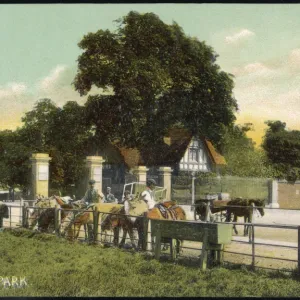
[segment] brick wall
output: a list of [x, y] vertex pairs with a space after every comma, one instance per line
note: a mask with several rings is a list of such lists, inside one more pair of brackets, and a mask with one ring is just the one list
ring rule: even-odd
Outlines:
[[280, 208], [285, 208], [300, 209], [300, 183], [290, 184], [283, 182], [279, 182], [278, 185], [278, 201]]

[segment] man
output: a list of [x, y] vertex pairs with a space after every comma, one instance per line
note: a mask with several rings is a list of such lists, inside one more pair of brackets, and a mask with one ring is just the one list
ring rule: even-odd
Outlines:
[[[91, 179], [93, 180], [89, 180], [89, 187], [84, 196], [79, 202], [87, 204], [87, 208], [95, 203], [99, 203], [104, 197], [105, 196], [101, 193], [100, 195], [98, 192], [94, 187], [95, 183], [95, 180]], [[93, 239], [93, 226], [92, 224], [88, 224], [87, 227], [88, 233], [88, 237], [89, 241], [92, 241]], [[78, 214], [74, 214], [74, 219], [77, 215]], [[86, 232], [86, 228], [85, 226], [85, 230]]]
[[155, 205], [156, 203], [154, 199], [154, 191], [156, 183], [154, 179], [149, 179], [148, 181], [147, 179], [146, 186], [147, 186], [145, 191], [143, 191], [141, 195], [143, 200], [147, 203], [148, 207], [148, 210], [152, 209]]
[[111, 188], [109, 187], [107, 187], [107, 189], [106, 194], [104, 199], [104, 203], [118, 203], [117, 199], [115, 197], [111, 192]]
[[89, 187], [81, 201], [83, 201], [87, 204], [89, 205], [93, 203], [99, 203], [99, 199], [102, 198], [103, 198], [103, 194], [101, 192], [101, 196], [98, 192], [94, 187], [95, 183], [95, 180], [91, 179], [93, 180], [89, 180]]

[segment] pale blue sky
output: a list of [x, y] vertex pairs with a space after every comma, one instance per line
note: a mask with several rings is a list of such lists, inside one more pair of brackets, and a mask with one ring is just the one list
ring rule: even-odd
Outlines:
[[264, 120], [277, 119], [287, 122], [288, 127], [300, 130], [300, 86], [300, 5], [250, 4], [92, 4], [40, 4], [8, 5], [0, 5], [0, 36], [1, 40], [0, 55], [0, 129], [8, 128], [12, 129], [19, 125], [21, 115], [32, 108], [35, 101], [42, 97], [49, 97], [60, 105], [71, 99], [84, 103], [85, 98], [80, 98], [70, 85], [76, 73], [76, 60], [80, 52], [77, 44], [82, 38], [84, 34], [102, 29], [117, 29], [113, 21], [133, 10], [141, 12], [154, 12], [166, 23], [170, 23], [174, 20], [181, 26], [186, 34], [196, 37], [212, 46], [219, 55], [218, 62], [222, 69], [236, 76], [234, 92], [241, 110], [237, 116], [239, 122], [254, 122], [256, 132], [252, 136], [261, 134]]

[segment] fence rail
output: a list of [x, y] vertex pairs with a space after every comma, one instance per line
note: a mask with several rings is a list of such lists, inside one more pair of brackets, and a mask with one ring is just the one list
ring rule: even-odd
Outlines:
[[[278, 224], [264, 223], [266, 224], [256, 223], [228, 222], [213, 222], [214, 223], [225, 223], [240, 226], [250, 226], [251, 239], [246, 241], [241, 241], [233, 237], [232, 244], [242, 244], [250, 246], [250, 253], [240, 252], [228, 250], [224, 250], [224, 254], [237, 255], [242, 255], [251, 258], [251, 262], [250, 265], [254, 268], [267, 268], [262, 266], [257, 266], [257, 259], [268, 259], [288, 262], [297, 264], [296, 267], [300, 273], [300, 226], [296, 225]], [[256, 229], [261, 228], [288, 230], [297, 232], [297, 242], [295, 246], [265, 242], [267, 243], [260, 242], [256, 235]], [[23, 202], [23, 206], [17, 205], [10, 203], [5, 203], [9, 208], [9, 220], [4, 222], [7, 224], [3, 227], [11, 227], [9, 228], [25, 225], [25, 218], [29, 213], [29, 209], [37, 210], [40, 212], [49, 208], [26, 207]], [[86, 210], [70, 209], [69, 212], [93, 212], [94, 236], [95, 243], [103, 243], [112, 244], [112, 240], [113, 236], [112, 232], [99, 232], [99, 216], [101, 213], [106, 214], [119, 215], [115, 213], [103, 212], [91, 210]], [[272, 246], [272, 247], [289, 249], [297, 252], [297, 259], [287, 258], [277, 256], [275, 257], [264, 255], [257, 253], [257, 247], [262, 247], [264, 246]], [[57, 207], [55, 209], [55, 226], [53, 232], [60, 237], [60, 230], [63, 222], [60, 217], [62, 209]], [[183, 249], [182, 257], [189, 256], [189, 251], [197, 251], [202, 250], [201, 243], [192, 243], [194, 245], [184, 246]], [[87, 240], [87, 235], [86, 228], [81, 228], [80, 233], [79, 240]], [[148, 238], [146, 242], [148, 246], [147, 248], [148, 252], [151, 244]], [[137, 218], [143, 218], [146, 222], [146, 217], [131, 216]], [[147, 237], [152, 231], [147, 230]], [[277, 209], [275, 208], [263, 208], [266, 209]], [[190, 221], [191, 223], [200, 221]], [[211, 222], [204, 222], [207, 223], [213, 223]], [[21, 210], [17, 210], [21, 207]], [[136, 237], [134, 240], [137, 241]]]

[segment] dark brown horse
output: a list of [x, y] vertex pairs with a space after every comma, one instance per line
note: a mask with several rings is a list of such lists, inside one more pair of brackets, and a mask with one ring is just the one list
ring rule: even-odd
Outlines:
[[216, 200], [209, 200], [211, 201], [205, 200], [206, 201], [200, 200], [196, 200], [195, 203], [194, 219], [197, 220], [197, 216], [201, 221], [207, 221], [209, 220], [214, 221], [214, 214], [221, 212], [226, 211], [227, 207], [225, 206], [228, 204], [229, 200], [220, 200], [214, 199]]
[[[48, 208], [44, 210], [43, 210], [40, 215], [37, 222], [38, 224], [38, 230], [42, 232], [53, 232], [55, 229], [55, 224], [54, 226], [55, 220], [55, 208]], [[68, 204], [63, 204], [59, 207], [62, 209], [61, 212], [61, 222], [64, 222], [64, 219], [68, 216], [69, 212], [68, 210], [73, 209], [74, 209], [72, 205]]]
[[[237, 199], [233, 199], [228, 202], [226, 212], [227, 210], [226, 222], [230, 222], [231, 221], [231, 217], [233, 214], [233, 222], [237, 222], [237, 218], [240, 217], [244, 217], [244, 222], [247, 223], [252, 223], [253, 213], [256, 208], [262, 217], [263, 215], [264, 217], [264, 211], [263, 207], [265, 206], [264, 200], [262, 199], [249, 199], [235, 198]], [[245, 225], [244, 228], [244, 236], [247, 236], [249, 233], [249, 226]], [[235, 225], [233, 225], [233, 228], [236, 234], [238, 234], [238, 232]]]
[[0, 228], [4, 227], [3, 226], [3, 218], [9, 218], [9, 209], [7, 205], [1, 201], [0, 202]]

